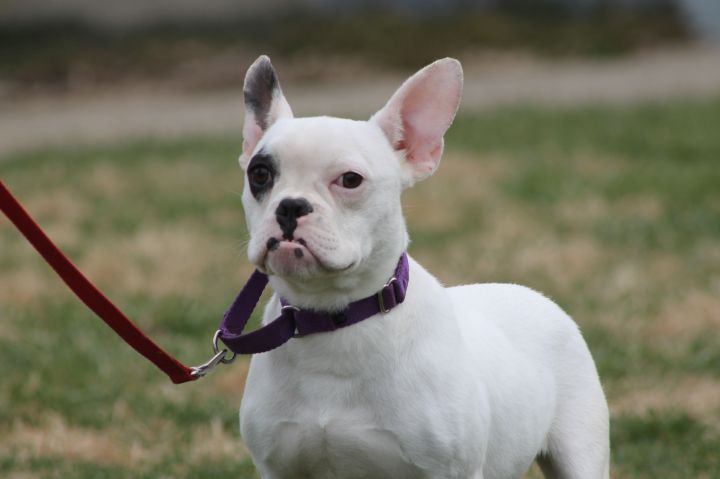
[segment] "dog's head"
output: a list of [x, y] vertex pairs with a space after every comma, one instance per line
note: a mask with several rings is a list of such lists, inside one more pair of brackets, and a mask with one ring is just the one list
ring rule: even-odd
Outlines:
[[269, 58], [263, 55], [255, 61], [246, 74], [244, 93], [246, 111], [240, 164], [246, 174], [243, 201], [250, 237], [248, 252], [250, 261], [270, 275], [273, 286], [280, 294], [299, 306], [332, 308], [377, 291], [391, 274], [408, 241], [400, 204], [401, 190], [432, 174], [439, 164], [443, 149], [443, 135], [451, 123], [458, 107], [462, 86], [462, 71], [459, 62], [453, 59], [439, 60], [419, 71], [402, 85], [383, 108], [367, 122], [327, 117], [294, 118]]

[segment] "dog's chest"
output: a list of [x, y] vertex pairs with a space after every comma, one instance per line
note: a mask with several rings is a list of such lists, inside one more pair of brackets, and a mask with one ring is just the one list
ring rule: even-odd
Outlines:
[[325, 410], [314, 416], [310, 413], [297, 415], [294, 420], [281, 421], [271, 428], [271, 446], [266, 462], [273, 465], [280, 477], [345, 478], [367, 478], [374, 477], [413, 478], [422, 477], [421, 471], [403, 448], [403, 438], [393, 431], [391, 424], [382, 425], [370, 414], [359, 409], [338, 411]]
[[[327, 335], [308, 336], [267, 354], [253, 357], [241, 409], [242, 435], [264, 478], [374, 478], [411, 479], [467, 477], [479, 467], [484, 451], [482, 436], [487, 434], [487, 408], [475, 382], [466, 379], [470, 374], [452, 334], [435, 326], [434, 334], [416, 335], [417, 330], [428, 331], [434, 324], [449, 324], [437, 320], [446, 311], [430, 301], [412, 307], [423, 312], [422, 317], [405, 303], [404, 318], [393, 311], [373, 322], [362, 323]], [[423, 278], [418, 272], [411, 284], [418, 288]], [[422, 322], [425, 317], [432, 318], [433, 322]], [[448, 364], [452, 364], [452, 374], [448, 373]], [[449, 341], [437, 341], [449, 335]]]
[[[313, 377], [299, 381], [296, 377], [286, 376], [272, 381], [275, 385], [282, 384], [282, 388], [272, 388], [269, 381], [258, 380], [246, 393], [241, 413], [244, 437], [256, 460], [273, 472], [269, 477], [290, 478], [371, 478], [416, 479], [434, 476], [430, 472], [439, 468], [445, 471], [467, 467], [466, 460], [457, 460], [467, 452], [457, 440], [467, 439], [460, 431], [470, 422], [475, 430], [482, 430], [472, 412], [464, 415], [462, 426], [458, 417], [444, 417], [445, 405], [422, 392], [383, 382], [358, 382], [357, 378]], [[272, 393], [262, 391], [266, 388], [273, 389]], [[463, 476], [450, 473], [447, 477]]]

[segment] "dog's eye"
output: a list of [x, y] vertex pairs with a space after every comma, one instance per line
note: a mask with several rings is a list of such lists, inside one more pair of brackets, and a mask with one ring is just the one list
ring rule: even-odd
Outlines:
[[272, 180], [272, 174], [269, 168], [263, 165], [258, 165], [250, 170], [248, 173], [248, 178], [251, 184], [251, 186], [257, 189], [261, 189], [267, 186]]
[[345, 188], [350, 189], [358, 188], [363, 181], [363, 177], [357, 173], [353, 172], [348, 172], [343, 174], [340, 178], [340, 184]]

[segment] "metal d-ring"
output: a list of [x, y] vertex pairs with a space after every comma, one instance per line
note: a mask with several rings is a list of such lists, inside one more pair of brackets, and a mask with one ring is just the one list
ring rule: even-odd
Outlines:
[[[218, 342], [220, 335], [222, 331], [217, 329], [213, 337], [212, 344], [213, 350], [216, 355], [220, 353], [220, 350], [218, 346]], [[236, 358], [237, 354], [233, 352], [231, 357], [226, 359], [223, 355], [223, 358], [218, 361], [224, 364], [229, 364], [233, 362]], [[227, 349], [221, 350], [227, 353]]]
[[213, 337], [212, 343], [214, 354], [207, 362], [197, 366], [191, 367], [191, 375], [198, 378], [204, 376], [217, 365], [221, 363], [226, 364], [233, 362], [236, 357], [234, 351], [230, 358], [225, 358], [229, 351], [226, 349], [219, 350], [218, 341], [221, 331], [217, 330]]

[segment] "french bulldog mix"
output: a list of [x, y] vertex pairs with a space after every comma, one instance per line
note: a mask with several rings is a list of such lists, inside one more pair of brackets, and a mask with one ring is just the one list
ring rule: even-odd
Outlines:
[[592, 357], [574, 321], [553, 302], [529, 288], [507, 284], [476, 284], [446, 288], [405, 253], [409, 240], [400, 202], [401, 191], [435, 172], [443, 151], [443, 135], [451, 124], [459, 104], [463, 80], [460, 62], [449, 58], [436, 61], [410, 77], [368, 122], [328, 117], [294, 118], [269, 59], [263, 55], [248, 69], [244, 89], [246, 111], [240, 164], [247, 176], [242, 198], [250, 234], [248, 258], [269, 277], [275, 293], [265, 309], [264, 323], [280, 315], [283, 306], [305, 311], [341, 312], [354, 302], [377, 294], [396, 273], [400, 261], [406, 261], [407, 289], [401, 302], [351, 326], [292, 339], [280, 348], [253, 356], [240, 411], [242, 436], [263, 479], [366, 478], [370, 479], [521, 478], [536, 459], [547, 478], [572, 479], [609, 478], [609, 422], [607, 405]]

